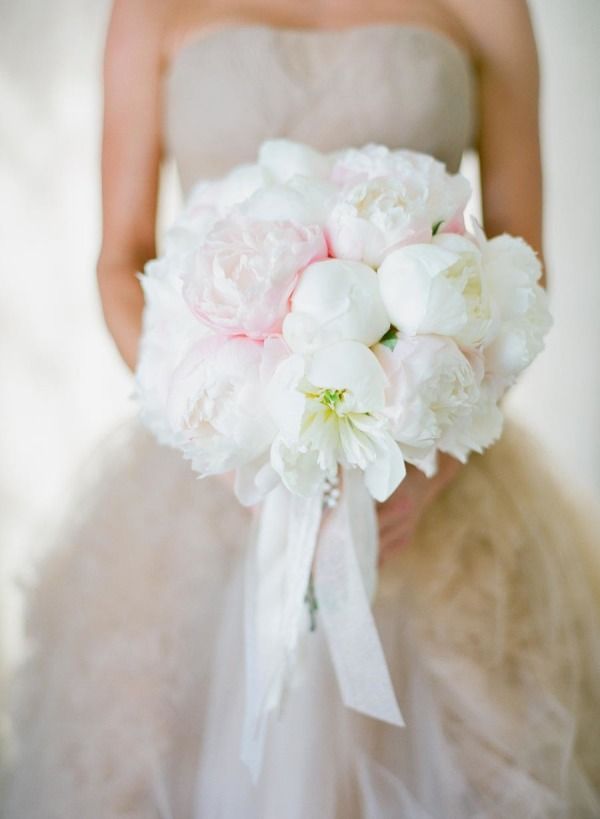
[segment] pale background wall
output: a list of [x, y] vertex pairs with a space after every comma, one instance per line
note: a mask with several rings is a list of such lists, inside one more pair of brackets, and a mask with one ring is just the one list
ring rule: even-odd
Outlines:
[[542, 355], [513, 396], [514, 406], [524, 413], [532, 427], [554, 450], [558, 470], [577, 476], [600, 493], [600, 258], [598, 251], [600, 220], [600, 31], [600, 0], [530, 0], [542, 66], [542, 132], [545, 175], [545, 253], [551, 283], [552, 305], [556, 323], [549, 339], [546, 353]]
[[[98, 163], [100, 108], [99, 65], [108, 4], [103, 0], [0, 0], [0, 506], [0, 587], [6, 657], [16, 657], [20, 620], [15, 575], [26, 573], [49, 540], [47, 535], [68, 503], [75, 469], [101, 433], [134, 409], [129, 401], [130, 381], [103, 329], [95, 288], [94, 265], [99, 239]], [[543, 137], [546, 172], [546, 257], [549, 264], [556, 324], [546, 353], [513, 395], [512, 404], [553, 451], [560, 472], [600, 491], [600, 267], [596, 238], [600, 229], [600, 163], [596, 155], [600, 139], [600, 0], [532, 0], [543, 71]]]

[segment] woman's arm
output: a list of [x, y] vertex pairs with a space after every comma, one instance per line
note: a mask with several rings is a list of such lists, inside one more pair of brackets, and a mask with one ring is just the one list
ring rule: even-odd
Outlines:
[[537, 51], [526, 0], [451, 0], [470, 39], [477, 61], [479, 85], [479, 116], [480, 122], [478, 146], [480, 161], [483, 213], [486, 233], [491, 236], [504, 232], [523, 237], [541, 256], [543, 251], [542, 228], [542, 176], [539, 134], [539, 72]]
[[131, 369], [135, 368], [144, 297], [136, 275], [155, 254], [155, 227], [161, 147], [160, 113], [161, 109], [160, 84], [164, 35], [164, 3], [159, 0], [115, 0], [106, 41], [104, 68], [104, 106], [102, 156], [102, 207], [103, 219], [102, 242], [97, 267], [98, 284], [106, 323], [124, 360]]

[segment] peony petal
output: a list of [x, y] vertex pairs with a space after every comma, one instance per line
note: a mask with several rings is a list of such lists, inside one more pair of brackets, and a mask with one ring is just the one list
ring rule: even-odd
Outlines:
[[286, 184], [281, 183], [262, 188], [252, 195], [242, 206], [242, 211], [253, 219], [272, 221], [288, 220], [306, 226], [317, 225], [324, 226], [329, 214], [335, 194], [335, 188], [331, 183], [302, 177], [295, 177]]
[[259, 165], [269, 172], [277, 182], [285, 182], [295, 175], [314, 177], [318, 179], [327, 179], [330, 173], [331, 163], [330, 157], [304, 144], [285, 139], [272, 139], [262, 143], [259, 152]]
[[305, 409], [306, 397], [299, 391], [299, 385], [304, 376], [305, 368], [305, 361], [300, 355], [293, 355], [282, 361], [273, 374], [266, 387], [266, 401], [269, 413], [285, 438], [289, 440], [297, 440], [300, 434], [300, 430]]
[[434, 246], [420, 244], [400, 248], [387, 256], [378, 272], [381, 295], [392, 324], [410, 336], [420, 332], [437, 332], [445, 334], [464, 324], [466, 317], [463, 301], [459, 294], [455, 294], [452, 288], [444, 282], [440, 275], [457, 261], [457, 255]]
[[377, 276], [373, 269], [362, 263], [330, 259], [310, 264], [303, 272], [292, 298], [291, 311], [284, 321], [283, 336], [294, 351], [309, 352], [337, 341], [354, 340], [370, 346], [379, 340], [389, 328], [389, 320], [380, 295]]
[[321, 490], [325, 476], [318, 462], [319, 453], [315, 451], [305, 452], [299, 450], [297, 446], [288, 444], [282, 436], [278, 435], [274, 440], [270, 452], [271, 464], [276, 473], [280, 476], [285, 486], [293, 493], [308, 497]]
[[365, 483], [370, 493], [376, 500], [383, 502], [392, 494], [405, 477], [406, 473], [406, 466], [400, 449], [390, 436], [387, 435], [377, 443], [380, 455], [365, 469]]
[[353, 411], [360, 412], [378, 411], [383, 409], [386, 377], [375, 355], [364, 345], [355, 341], [340, 341], [318, 350], [307, 359], [306, 376], [310, 383], [322, 389], [346, 390], [351, 393], [353, 402]]

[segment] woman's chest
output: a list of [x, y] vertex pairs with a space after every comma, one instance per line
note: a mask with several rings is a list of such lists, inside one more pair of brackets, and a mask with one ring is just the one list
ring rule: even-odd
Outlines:
[[186, 45], [177, 55], [165, 77], [164, 126], [167, 148], [177, 161], [184, 188], [188, 188], [197, 178], [223, 174], [234, 164], [251, 161], [263, 140], [278, 136], [303, 142], [325, 151], [374, 142], [431, 153], [456, 170], [464, 149], [473, 141], [475, 121], [474, 74], [467, 55], [445, 36], [421, 26], [385, 24], [353, 27], [339, 31], [292, 30], [264, 25], [236, 25], [202, 35]]

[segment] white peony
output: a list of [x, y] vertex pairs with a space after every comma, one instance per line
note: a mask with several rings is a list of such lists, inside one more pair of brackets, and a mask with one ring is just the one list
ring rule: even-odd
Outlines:
[[265, 406], [265, 385], [270, 375], [265, 369], [267, 359], [275, 360], [270, 345], [283, 346], [280, 341], [268, 341], [264, 344], [242, 337], [228, 338], [220, 336], [212, 336], [193, 345], [173, 373], [169, 392], [167, 410], [169, 424], [184, 455], [191, 461], [193, 469], [203, 476], [222, 473], [250, 464], [267, 451], [272, 441], [275, 430]]
[[373, 269], [362, 263], [330, 259], [312, 263], [302, 273], [291, 300], [291, 311], [286, 317], [283, 324], [283, 337], [294, 352], [309, 352], [336, 341], [354, 340], [370, 346], [380, 340], [389, 328], [390, 324], [380, 295], [377, 276]]
[[450, 428], [443, 435], [438, 445], [440, 450], [449, 454], [465, 464], [471, 451], [481, 453], [500, 437], [503, 425], [503, 416], [498, 404], [500, 394], [496, 381], [486, 377], [481, 383], [479, 389], [480, 393], [478, 401], [473, 405], [470, 413], [460, 416]]
[[370, 145], [360, 150], [355, 149], [345, 152], [338, 157], [332, 169], [332, 180], [341, 187], [340, 194], [327, 223], [327, 236], [332, 255], [344, 258], [364, 261], [376, 268], [391, 250], [407, 243], [426, 242], [438, 231], [448, 229], [463, 232], [463, 213], [470, 194], [470, 185], [463, 176], [449, 174], [442, 163], [427, 155], [409, 151], [390, 151], [382, 146]]
[[399, 337], [388, 345], [377, 344], [374, 351], [388, 379], [385, 414], [389, 417], [391, 434], [399, 444], [405, 458], [420, 465], [433, 451], [439, 442], [459, 420], [470, 418], [480, 398], [480, 385], [483, 369], [479, 356], [472, 355], [473, 365], [452, 340], [441, 336], [425, 335], [410, 337]]
[[454, 234], [444, 234], [434, 237], [432, 243], [411, 245], [393, 251], [385, 260], [378, 272], [381, 294], [392, 324], [405, 335], [434, 334], [450, 336], [460, 344], [472, 347], [483, 345], [493, 336], [497, 323], [479, 248], [467, 237]]
[[326, 234], [331, 255], [336, 257], [364, 262], [374, 267], [378, 266], [386, 255], [394, 248], [408, 242], [423, 242], [429, 239], [431, 232], [428, 220], [420, 207], [414, 209], [407, 200], [404, 185], [386, 179], [373, 179], [354, 184], [344, 189], [332, 209], [326, 224]]
[[279, 430], [271, 451], [271, 463], [289, 489], [300, 494], [308, 495], [321, 489], [323, 478], [337, 473], [338, 463], [345, 467], [364, 469], [367, 488], [377, 500], [383, 500], [391, 494], [404, 477], [405, 467], [400, 451], [390, 435], [383, 412], [386, 378], [376, 358], [368, 348], [355, 341], [339, 341], [308, 356], [294, 355], [278, 366], [269, 386], [269, 409]]
[[162, 258], [147, 263], [144, 274], [139, 276], [145, 299], [143, 315], [143, 328], [141, 336], [135, 375], [136, 393], [139, 402], [141, 420], [156, 436], [161, 443], [173, 444], [173, 434], [166, 417], [169, 384], [172, 374], [188, 347], [211, 333], [208, 328], [194, 317], [182, 297], [182, 283], [168, 259]]
[[532, 248], [521, 239], [504, 234], [483, 243], [482, 253], [491, 295], [499, 313], [499, 331], [486, 351], [486, 369], [505, 382], [507, 386], [513, 382], [518, 374], [529, 365], [544, 347], [544, 338], [552, 325], [546, 292], [537, 284], [542, 272], [541, 263]]

